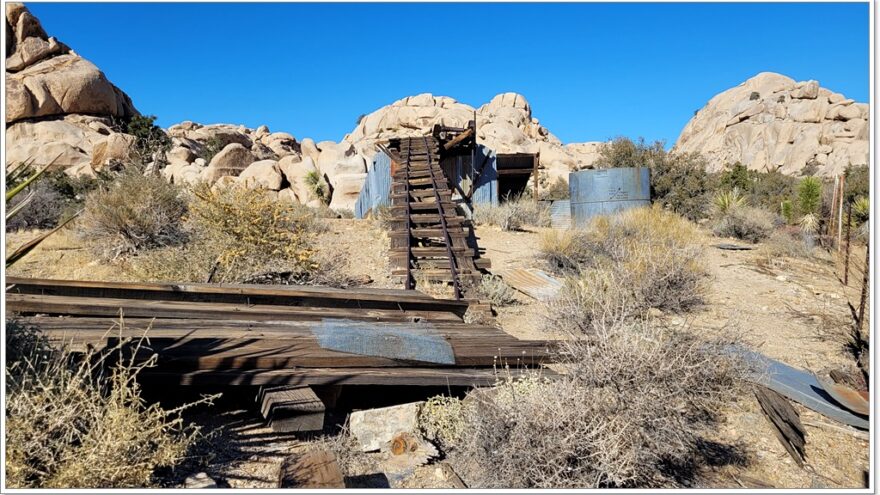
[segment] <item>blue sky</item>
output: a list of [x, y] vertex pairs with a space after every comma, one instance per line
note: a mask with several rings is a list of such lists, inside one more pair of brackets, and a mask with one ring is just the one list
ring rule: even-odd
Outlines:
[[861, 102], [869, 101], [869, 7], [867, 3], [831, 4], [398, 4], [122, 4], [31, 3], [28, 7], [42, 22], [45, 29], [102, 69], [114, 83], [129, 94], [141, 112], [157, 115], [163, 127], [183, 120], [238, 123], [253, 127], [266, 123], [272, 130], [290, 132], [298, 138], [339, 140], [353, 128], [357, 118], [399, 98], [424, 92], [448, 96], [477, 107], [503, 91], [522, 92], [532, 105], [534, 115], [564, 142], [604, 140], [619, 135], [666, 140], [670, 146], [693, 113], [716, 94], [762, 71], [780, 72], [797, 80], [817, 79], [821, 85]]

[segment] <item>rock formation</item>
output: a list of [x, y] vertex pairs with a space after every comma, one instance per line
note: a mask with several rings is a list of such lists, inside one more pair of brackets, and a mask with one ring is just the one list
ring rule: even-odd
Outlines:
[[818, 175], [831, 176], [842, 173], [847, 165], [866, 165], [869, 158], [868, 104], [859, 103], [819, 86], [817, 81], [796, 82], [792, 79], [776, 73], [764, 72], [713, 97], [704, 108], [698, 111], [683, 130], [674, 147], [675, 151], [703, 153], [708, 159], [711, 171], [719, 171], [726, 165], [739, 162], [754, 170], [778, 170], [786, 174], [797, 175], [807, 166], [814, 167]]
[[138, 114], [129, 97], [111, 83], [99, 69], [53, 37], [48, 36], [37, 19], [22, 4], [8, 3], [5, 10], [6, 48], [6, 122], [7, 164], [30, 160], [36, 165], [46, 164], [57, 157], [54, 167], [68, 169], [76, 173], [90, 173], [126, 152], [125, 148], [133, 141], [130, 137], [119, 139], [111, 125], [111, 118], [128, 118]]

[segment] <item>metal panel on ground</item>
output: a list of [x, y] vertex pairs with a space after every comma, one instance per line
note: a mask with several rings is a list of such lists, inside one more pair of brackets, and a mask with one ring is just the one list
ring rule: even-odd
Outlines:
[[563, 283], [539, 269], [527, 269], [517, 268], [501, 271], [500, 275], [506, 284], [540, 301], [545, 301], [553, 299], [562, 287]]
[[311, 329], [322, 348], [366, 356], [375, 356], [393, 359], [451, 365], [455, 364], [455, 355], [449, 342], [428, 323], [399, 324], [380, 322], [372, 322], [327, 318]]
[[592, 217], [630, 208], [650, 205], [650, 168], [613, 168], [607, 169], [586, 170], [570, 173], [569, 180], [571, 195], [571, 218], [573, 227], [584, 227]]

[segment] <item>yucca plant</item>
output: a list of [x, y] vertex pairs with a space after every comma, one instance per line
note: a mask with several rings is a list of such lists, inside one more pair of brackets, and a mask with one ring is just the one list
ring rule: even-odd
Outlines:
[[797, 189], [797, 193], [798, 209], [801, 216], [799, 223], [801, 229], [805, 234], [812, 235], [817, 233], [820, 225], [819, 210], [821, 205], [822, 185], [821, 180], [815, 177], [809, 176], [802, 179], [799, 183]]
[[716, 213], [720, 216], [725, 215], [733, 209], [738, 208], [745, 205], [745, 198], [738, 187], [735, 187], [729, 190], [720, 191], [716, 193], [713, 199], [713, 206]]
[[794, 206], [791, 200], [784, 200], [780, 205], [780, 212], [781, 216], [785, 219], [786, 223], [790, 225], [790, 224], [794, 223]]
[[860, 196], [854, 200], [852, 206], [852, 221], [858, 230], [860, 236], [866, 239], [869, 235], [870, 201], [868, 197]]
[[[33, 191], [22, 201], [9, 210], [9, 202], [39, 178], [54, 164], [61, 155], [59, 154], [45, 166], [19, 183], [14, 186], [6, 192], [6, 202], [8, 210], [5, 219], [8, 221], [23, 210], [34, 197]], [[40, 235], [15, 249], [4, 261], [7, 268], [25, 256], [51, 235], [61, 229], [81, 212], [77, 213], [62, 222], [54, 229]], [[11, 167], [7, 172], [7, 184], [15, 184], [28, 172], [32, 160]]]

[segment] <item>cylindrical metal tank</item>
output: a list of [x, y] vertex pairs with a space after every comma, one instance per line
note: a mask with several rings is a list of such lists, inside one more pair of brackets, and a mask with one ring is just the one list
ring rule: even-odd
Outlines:
[[571, 220], [573, 228], [586, 226], [590, 219], [597, 215], [612, 213], [624, 209], [650, 205], [650, 170], [646, 168], [613, 168], [607, 169], [586, 170], [569, 173], [569, 184], [571, 196]]

